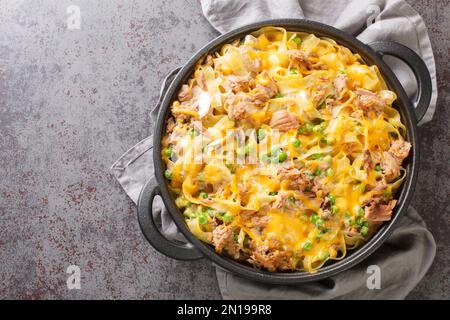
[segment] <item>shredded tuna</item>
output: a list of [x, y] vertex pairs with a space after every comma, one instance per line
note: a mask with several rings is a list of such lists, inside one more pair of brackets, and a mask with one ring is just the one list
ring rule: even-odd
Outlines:
[[270, 126], [274, 129], [276, 129], [282, 131], [287, 131], [291, 129], [295, 129], [299, 127], [299, 123], [296, 117], [292, 114], [286, 110], [278, 110], [273, 113], [270, 122]]
[[181, 89], [178, 95], [178, 99], [180, 102], [187, 101], [191, 99], [192, 99], [193, 95], [191, 88], [186, 84], [184, 84], [181, 88]]
[[365, 150], [363, 154], [363, 169], [367, 171], [372, 170], [374, 166], [371, 158], [371, 154], [369, 150]]
[[207, 56], [205, 60], [205, 64], [209, 66], [212, 66], [214, 63], [213, 58], [211, 54], [207, 55]]
[[328, 187], [324, 184], [323, 179], [324, 178], [317, 177], [316, 176], [312, 182], [311, 195], [307, 195], [313, 197], [317, 195], [320, 192], [324, 193], [328, 193]]
[[410, 151], [412, 145], [408, 142], [403, 140], [395, 140], [392, 144], [389, 150], [390, 153], [399, 160], [403, 161], [408, 155]]
[[325, 219], [327, 219], [331, 217], [332, 215], [331, 208], [332, 204], [329, 198], [330, 197], [324, 197], [321, 203], [321, 207], [320, 205], [321, 210], [320, 214], [320, 218]]
[[376, 198], [371, 201], [369, 205], [365, 207], [365, 218], [369, 223], [373, 223], [387, 221], [391, 220], [392, 211], [398, 201], [394, 199], [387, 202], [389, 203], [384, 203], [381, 198]]
[[249, 54], [248, 52], [245, 52], [241, 54], [243, 62], [247, 70], [251, 72], [252, 73], [256, 73], [254, 74], [261, 72], [261, 62], [257, 59], [252, 59]]
[[236, 258], [239, 257], [239, 248], [238, 244], [234, 240], [234, 234], [237, 228], [235, 226], [231, 226], [219, 225], [213, 231], [213, 243], [215, 246], [216, 251], [220, 253], [224, 250], [231, 256]]
[[261, 267], [265, 268], [269, 271], [274, 272], [278, 270], [288, 270], [292, 269], [291, 261], [289, 253], [285, 251], [275, 250], [269, 250], [268, 246], [263, 245], [255, 250], [249, 260], [250, 263], [257, 267]]
[[303, 172], [302, 172], [298, 169], [294, 167], [283, 167], [278, 170], [278, 176], [281, 181], [288, 180], [289, 182], [289, 188], [296, 190], [304, 191], [306, 189], [312, 186], [309, 180]]
[[[321, 107], [322, 104], [327, 105], [332, 105], [336, 103], [334, 99], [333, 100], [334, 95], [330, 92], [329, 88], [327, 87], [324, 88], [322, 85], [318, 85], [315, 91], [311, 92], [312, 96], [312, 101], [315, 107]], [[328, 78], [325, 78], [322, 80], [328, 82]]]
[[404, 159], [408, 156], [411, 146], [409, 142], [401, 140], [395, 140], [392, 144], [388, 152], [383, 152], [383, 156], [382, 158], [381, 165], [385, 178], [388, 182], [392, 181], [400, 175], [400, 171], [401, 165]]
[[383, 100], [374, 93], [368, 90], [367, 90], [360, 88], [355, 91], [358, 101], [357, 99], [358, 104], [362, 110], [366, 113], [371, 112], [371, 111], [377, 113], [375, 114], [380, 114], [384, 109], [386, 105], [385, 101]]
[[228, 81], [230, 82], [230, 86], [233, 92], [235, 93], [242, 92], [249, 92], [254, 84], [254, 79], [253, 79], [249, 76], [244, 77], [234, 76], [229, 76]]
[[243, 120], [248, 118], [250, 114], [249, 115], [248, 111], [250, 108], [249, 103], [246, 101], [239, 101], [239, 99], [229, 99], [228, 115], [230, 119], [237, 120]]
[[325, 220], [330, 218], [332, 215], [332, 213], [330, 209], [323, 209], [320, 213], [320, 218]]
[[307, 210], [307, 208], [302, 201], [297, 201], [293, 196], [288, 193], [281, 193], [276, 196], [276, 199], [274, 203], [273, 201], [272, 208], [282, 209], [280, 210], [295, 212]]
[[398, 177], [400, 173], [400, 169], [401, 163], [399, 163], [398, 159], [395, 157], [389, 152], [383, 152], [383, 156], [381, 164], [382, 169], [385, 177], [387, 181], [391, 181]]
[[376, 182], [376, 184], [372, 186], [370, 185], [366, 185], [366, 191], [374, 191], [378, 192], [386, 190], [387, 186], [386, 180], [384, 179], [381, 180]]
[[340, 94], [347, 86], [347, 78], [346, 76], [342, 74], [338, 74], [334, 80], [333, 81], [333, 85], [337, 93]]
[[[256, 92], [260, 91], [258, 92], [261, 94], [263, 94], [268, 97], [263, 99], [265, 100], [264, 102], [269, 100], [271, 98], [277, 94], [278, 90], [278, 88], [276, 84], [271, 80], [270, 80], [267, 85], [262, 85], [258, 84], [256, 87], [258, 90]], [[262, 97], [255, 97], [256, 99], [260, 99]]]
[[244, 62], [245, 66], [249, 71], [257, 73], [261, 71], [261, 63], [259, 60], [255, 59], [245, 59]]
[[304, 69], [308, 69], [308, 71], [311, 67], [306, 54], [300, 50], [288, 50], [287, 53], [291, 63], [294, 66], [302, 67]]
[[267, 72], [263, 72], [261, 76], [260, 82], [264, 84], [257, 84], [255, 88], [250, 95], [251, 100], [256, 106], [260, 106], [264, 105], [267, 101], [278, 93], [278, 88], [275, 81], [271, 78]]
[[252, 93], [250, 98], [253, 104], [259, 107], [262, 107], [270, 98], [270, 96], [265, 89], [264, 89], [260, 86], [258, 86], [256, 90], [253, 92]]
[[203, 71], [199, 70], [197, 72], [196, 81], [198, 85], [202, 90], [207, 91], [208, 89], [206, 83], [206, 79], [204, 74]]
[[173, 118], [171, 117], [167, 119], [166, 124], [166, 131], [168, 134], [172, 133], [175, 127], [175, 122]]
[[253, 228], [265, 228], [270, 220], [270, 216], [266, 215], [260, 216], [262, 215], [253, 215], [250, 219], [250, 221], [248, 225], [248, 227]]

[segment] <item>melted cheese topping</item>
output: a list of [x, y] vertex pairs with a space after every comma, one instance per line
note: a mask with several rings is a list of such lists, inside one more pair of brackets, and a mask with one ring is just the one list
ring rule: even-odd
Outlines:
[[[366, 65], [359, 55], [329, 39], [309, 34], [288, 32], [281, 28], [265, 28], [241, 41], [226, 45], [196, 67], [195, 73], [187, 84], [188, 96], [173, 103], [174, 128], [163, 139], [163, 159], [167, 166], [166, 176], [175, 195], [177, 206], [182, 209], [191, 230], [201, 240], [217, 245], [212, 234], [218, 225], [234, 226], [234, 242], [240, 246], [241, 252], [236, 257], [247, 259], [262, 247], [285, 252], [290, 257], [288, 270], [304, 269], [313, 272], [330, 259], [336, 260], [344, 257], [347, 249], [359, 246], [367, 237], [369, 226], [364, 220], [362, 206], [375, 196], [383, 196], [396, 190], [404, 178], [379, 186], [384, 174], [378, 168], [364, 169], [364, 153], [369, 151], [374, 164], [379, 163], [382, 152], [388, 150], [393, 140], [404, 137], [405, 128], [392, 104], [396, 98], [395, 94], [388, 90], [376, 67]], [[258, 104], [247, 103], [244, 117], [237, 116], [233, 99], [237, 97], [247, 101], [262, 87], [270, 87], [271, 83], [276, 85], [276, 94]], [[298, 122], [298, 127], [280, 131], [270, 126], [272, 116], [279, 110], [287, 110]], [[304, 189], [293, 187], [292, 182], [279, 176], [282, 167], [299, 169], [308, 179], [308, 187]], [[367, 105], [358, 96], [358, 88], [370, 91], [384, 106], [378, 113], [372, 101]], [[239, 135], [242, 128], [251, 132], [243, 138], [244, 145], [231, 144], [221, 150], [230, 135]], [[236, 79], [249, 88], [235, 90]], [[254, 221], [265, 216], [267, 221], [260, 226]], [[302, 54], [296, 61], [292, 56], [292, 51]], [[343, 86], [339, 87], [339, 77]]]

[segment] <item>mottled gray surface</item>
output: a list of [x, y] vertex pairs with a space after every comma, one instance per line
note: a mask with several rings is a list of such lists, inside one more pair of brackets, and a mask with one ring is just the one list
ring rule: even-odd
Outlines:
[[[135, 209], [108, 171], [111, 164], [128, 148], [148, 135], [150, 123], [149, 109], [156, 100], [161, 80], [170, 69], [183, 63], [191, 54], [217, 34], [203, 18], [198, 1], [88, 1], [12, 1], [2, 1], [0, 10], [0, 298], [192, 298], [203, 299], [220, 298], [213, 268], [207, 261], [189, 262], [174, 261], [155, 252], [142, 238], [135, 216]], [[422, 164], [414, 204], [426, 220], [438, 243], [437, 258], [423, 282], [411, 293], [411, 298], [450, 298], [449, 196], [450, 186], [449, 151], [450, 55], [450, 12], [448, 0], [429, 1], [409, 0], [427, 21], [437, 60], [440, 93], [436, 119], [421, 129], [422, 141]], [[81, 290], [67, 291], [65, 269], [72, 264], [80, 265], [82, 275]], [[66, 9], [73, 3], [81, 8], [81, 30], [68, 30]]]

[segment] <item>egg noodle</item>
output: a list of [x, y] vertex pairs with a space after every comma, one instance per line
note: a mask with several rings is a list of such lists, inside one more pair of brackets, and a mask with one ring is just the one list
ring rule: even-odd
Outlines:
[[313, 34], [289, 32], [282, 28], [268, 27], [224, 46], [217, 52], [210, 54], [197, 64], [194, 74], [180, 90], [178, 100], [174, 100], [163, 141], [162, 158], [166, 165], [165, 177], [192, 233], [201, 240], [214, 246], [217, 251], [233, 258], [273, 272], [303, 270], [313, 272], [329, 261], [345, 258], [347, 250], [357, 248], [373, 235], [382, 223], [389, 220], [396, 202], [393, 196], [407, 174], [401, 165], [411, 146], [404, 138], [406, 130], [397, 111], [392, 105], [396, 98], [395, 93], [388, 90], [376, 66], [367, 66], [360, 56], [330, 39], [317, 37]]

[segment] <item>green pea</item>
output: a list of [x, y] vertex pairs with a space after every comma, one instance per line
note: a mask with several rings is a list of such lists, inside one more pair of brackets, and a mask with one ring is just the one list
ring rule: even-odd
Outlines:
[[199, 194], [200, 197], [205, 199], [208, 198], [208, 193], [207, 193], [203, 191], [202, 190]]
[[293, 75], [298, 74], [298, 73], [297, 69], [293, 68], [292, 68], [289, 70], [291, 75]]
[[375, 171], [380, 172], [381, 172], [382, 169], [380, 164], [377, 164], [375, 167]]
[[162, 154], [163, 152], [163, 155], [167, 157], [171, 157], [172, 153], [172, 150], [169, 146], [168, 148], [164, 148]]
[[339, 211], [339, 207], [333, 205], [331, 208], [332, 214], [337, 214]]
[[312, 223], [316, 224], [317, 218], [318, 220], [318, 215], [315, 213], [311, 215], [310, 220]]
[[333, 205], [334, 205], [336, 201], [336, 197], [332, 194], [330, 192], [326, 197], [326, 198], [328, 201], [329, 202]]
[[293, 146], [297, 148], [298, 147], [300, 147], [301, 143], [302, 142], [298, 139], [294, 139], [292, 143]]
[[364, 208], [360, 207], [358, 210], [358, 214], [359, 216], [363, 216], [365, 212]]
[[169, 170], [165, 170], [165, 174], [164, 172], [166, 179], [171, 180], [172, 180], [173, 176], [171, 171]]
[[307, 123], [305, 126], [305, 128], [307, 132], [312, 132], [314, 128], [314, 124], [311, 123]]
[[303, 246], [303, 250], [306, 250], [307, 251], [311, 249], [313, 245], [312, 244], [310, 241], [306, 241]]
[[302, 39], [300, 37], [296, 36], [295, 38], [294, 36], [293, 42], [294, 42], [298, 45], [300, 45], [302, 43]]
[[360, 183], [356, 186], [357, 190], [358, 190], [363, 193], [365, 192], [366, 187]]
[[200, 225], [203, 225], [207, 223], [208, 221], [207, 215], [205, 213], [201, 212], [202, 213], [199, 213], [198, 217], [198, 221]]
[[365, 237], [367, 236], [369, 232], [369, 228], [366, 226], [362, 226], [360, 230], [360, 232], [361, 236]]
[[313, 132], [316, 133], [321, 133], [325, 130], [326, 126], [326, 124], [327, 123], [323, 122], [322, 123], [313, 127]]
[[317, 219], [316, 220], [315, 225], [318, 226], [322, 226], [324, 223], [323, 219], [319, 218]]
[[357, 225], [362, 227], [363, 226], [367, 225], [367, 222], [362, 218], [358, 218], [356, 221], [356, 223]]
[[345, 69], [341, 69], [340, 72], [342, 74], [347, 74], [347, 70]]
[[230, 223], [233, 219], [233, 215], [228, 212], [227, 212], [223, 215], [222, 219], [224, 223]]
[[284, 151], [283, 151], [279, 153], [278, 156], [278, 161], [280, 162], [284, 162], [287, 158], [287, 153]]

